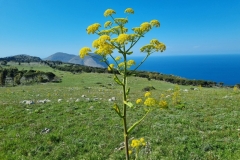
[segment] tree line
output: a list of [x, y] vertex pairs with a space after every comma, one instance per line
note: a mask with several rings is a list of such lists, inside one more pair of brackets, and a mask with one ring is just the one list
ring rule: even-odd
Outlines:
[[56, 76], [54, 73], [50, 72], [46, 72], [34, 70], [18, 70], [18, 69], [14, 67], [9, 67], [11, 68], [0, 68], [0, 86], [4, 86], [11, 85], [13, 86], [23, 84], [28, 84], [36, 82], [42, 82], [40, 83], [47, 82], [48, 82], [56, 80]]
[[[134, 71], [133, 75], [137, 77], [147, 78], [148, 80], [152, 80], [152, 79], [156, 80], [163, 81], [175, 84], [182, 85], [189, 85], [207, 87], [219, 86], [223, 86], [223, 83], [218, 83], [213, 81], [199, 80], [192, 80], [184, 78], [178, 76], [162, 74], [163, 73], [144, 71]], [[78, 73], [84, 72], [89, 73], [91, 72], [96, 73], [117, 73], [117, 71], [116, 70], [110, 71], [107, 70], [107, 68], [102, 68], [87, 66], [75, 64], [66, 63], [62, 63], [56, 62], [48, 61], [44, 63], [50, 66], [50, 67], [58, 70], [72, 72], [73, 74]]]

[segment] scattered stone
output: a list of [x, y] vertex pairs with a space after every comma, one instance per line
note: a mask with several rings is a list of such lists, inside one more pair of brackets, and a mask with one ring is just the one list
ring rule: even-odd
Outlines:
[[41, 134], [45, 134], [50, 132], [50, 129], [46, 128], [44, 128], [41, 132]]

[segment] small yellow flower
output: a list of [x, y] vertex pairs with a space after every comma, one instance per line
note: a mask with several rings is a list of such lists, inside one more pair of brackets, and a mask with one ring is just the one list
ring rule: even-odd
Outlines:
[[117, 61], [121, 60], [121, 58], [123, 57], [119, 56], [114, 59]]
[[167, 108], [168, 106], [167, 101], [163, 100], [162, 99], [159, 103], [160, 107], [163, 108]]
[[140, 138], [141, 145], [144, 146], [146, 145], [146, 143], [144, 139], [145, 138]]
[[110, 64], [108, 67], [108, 71], [111, 71], [113, 69], [114, 65], [115, 64]]
[[129, 150], [129, 154], [132, 154], [132, 150]]
[[233, 89], [234, 92], [236, 92], [240, 89], [235, 85]]
[[105, 21], [104, 27], [107, 28], [107, 27], [112, 25], [112, 22], [111, 21], [107, 21], [106, 23]]
[[130, 35], [126, 34], [120, 34], [117, 39], [116, 42], [120, 44], [127, 44], [128, 40], [130, 40], [131, 36], [130, 38]]
[[128, 8], [124, 11], [125, 13], [134, 14], [134, 10], [131, 8]]
[[145, 100], [144, 105], [145, 105], [149, 107], [154, 107], [156, 104], [156, 100], [153, 98], [149, 98], [149, 97]]
[[142, 103], [142, 99], [137, 99], [136, 102], [136, 104], [138, 104]]
[[151, 27], [150, 23], [146, 22], [142, 23], [140, 26], [140, 30], [143, 32], [148, 31], [152, 28]]
[[116, 13], [113, 9], [107, 9], [104, 13], [104, 15], [105, 17], [110, 16], [113, 14], [117, 14]]
[[145, 95], [145, 97], [147, 97], [151, 96], [151, 93], [150, 92], [146, 92]]
[[132, 148], [136, 148], [140, 146], [140, 141], [136, 139], [133, 139], [131, 143], [131, 146]]
[[151, 21], [150, 22], [151, 26], [154, 27], [152, 26], [159, 27], [160, 27], [160, 22], [157, 20], [153, 20]]
[[101, 25], [98, 23], [97, 23], [90, 25], [87, 29], [87, 33], [90, 34], [90, 33], [94, 34], [98, 29]]
[[141, 34], [142, 32], [140, 27], [136, 27], [131, 29], [133, 30], [133, 31], [138, 34]]
[[134, 60], [129, 60], [127, 63], [128, 66], [131, 66], [136, 64]]
[[84, 58], [87, 54], [88, 55], [89, 52], [91, 52], [91, 49], [87, 47], [83, 47], [79, 52], [80, 58]]

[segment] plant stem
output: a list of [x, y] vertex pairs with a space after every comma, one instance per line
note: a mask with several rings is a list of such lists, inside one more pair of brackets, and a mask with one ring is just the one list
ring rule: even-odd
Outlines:
[[[129, 160], [129, 156], [128, 141], [127, 123], [127, 117], [126, 112], [127, 106], [124, 102], [123, 104], [123, 117], [124, 133], [124, 138], [125, 150], [126, 160]], [[125, 66], [124, 68], [123, 87], [123, 102], [126, 101], [127, 101], [126, 89], [127, 83], [127, 66], [126, 62], [127, 64], [126, 54], [123, 54]]]

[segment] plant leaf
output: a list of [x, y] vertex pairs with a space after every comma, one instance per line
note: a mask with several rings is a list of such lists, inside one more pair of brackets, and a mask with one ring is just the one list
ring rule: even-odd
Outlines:
[[130, 102], [124, 101], [124, 105], [125, 104], [131, 108], [133, 107], [133, 104]]

